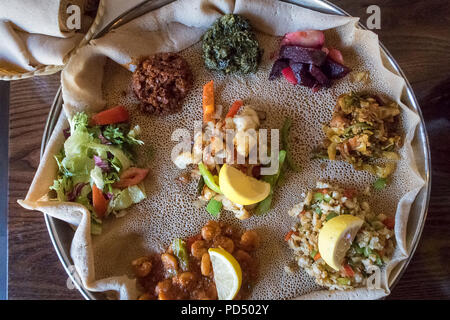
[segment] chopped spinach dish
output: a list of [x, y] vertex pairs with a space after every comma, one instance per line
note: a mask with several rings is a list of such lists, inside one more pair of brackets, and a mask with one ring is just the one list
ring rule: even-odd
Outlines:
[[263, 51], [259, 46], [257, 39], [248, 20], [241, 16], [232, 14], [227, 14], [218, 19], [208, 30], [204, 35], [202, 44], [204, 61], [207, 68], [228, 74], [237, 72], [241, 72], [245, 74], [256, 72], [262, 56]]

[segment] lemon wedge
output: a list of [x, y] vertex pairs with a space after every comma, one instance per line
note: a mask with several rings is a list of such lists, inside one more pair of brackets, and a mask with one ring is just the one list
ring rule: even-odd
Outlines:
[[319, 232], [318, 243], [319, 252], [322, 259], [331, 267], [336, 270], [339, 270], [342, 265], [344, 258], [354, 239], [357, 233], [363, 224], [363, 220], [352, 215], [340, 215], [326, 222]]
[[240, 266], [236, 259], [232, 255], [222, 248], [210, 248], [208, 251], [213, 269], [215, 282], [219, 300], [233, 300], [240, 289], [242, 281], [242, 271]]
[[260, 181], [252, 177], [246, 175], [241, 171], [226, 164], [222, 166], [222, 167], [219, 173], [219, 184], [221, 192], [232, 202], [242, 205], [249, 205], [257, 203], [265, 199], [270, 194], [270, 184], [264, 181]]

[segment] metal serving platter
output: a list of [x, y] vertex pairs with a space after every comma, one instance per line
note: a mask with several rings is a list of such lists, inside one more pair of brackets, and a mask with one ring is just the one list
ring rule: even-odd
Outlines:
[[[417, 129], [415, 138], [413, 142], [413, 146], [419, 172], [425, 180], [426, 186], [421, 189], [411, 207], [408, 224], [406, 238], [407, 248], [410, 253], [409, 258], [397, 265], [390, 275], [389, 284], [390, 289], [395, 287], [412, 258], [419, 241], [424, 225], [427, 213], [430, 195], [431, 183], [431, 163], [429, 142], [422, 113], [411, 86], [403, 72], [393, 57], [384, 46], [380, 43], [382, 57], [387, 64], [405, 80], [406, 86], [401, 100], [420, 116], [421, 121]], [[70, 257], [70, 245], [75, 231], [66, 223], [45, 215], [45, 219], [49, 234], [57, 254], [67, 273], [84, 298], [93, 300], [106, 298], [103, 293], [97, 293], [86, 290], [74, 275], [73, 261]], [[97, 38], [122, 25], [146, 13], [157, 9], [174, 1], [175, 0], [147, 0], [120, 15], [110, 23], [93, 38]], [[42, 141], [41, 150], [42, 155], [61, 112], [63, 102], [60, 88], [57, 93], [48, 116]], [[284, 1], [321, 12], [326, 13], [349, 16], [349, 14], [337, 6], [325, 0], [282, 0]], [[361, 23], [360, 28], [366, 29]]]

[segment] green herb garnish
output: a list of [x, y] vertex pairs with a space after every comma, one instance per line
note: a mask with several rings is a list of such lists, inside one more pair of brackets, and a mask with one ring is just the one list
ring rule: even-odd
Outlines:
[[320, 216], [322, 213], [322, 209], [321, 211], [320, 207], [315, 207], [314, 210], [314, 212], [318, 214]]
[[376, 257], [376, 263], [378, 266], [382, 266], [383, 265], [383, 261], [379, 254], [377, 253], [375, 253]]
[[315, 194], [314, 192], [313, 198], [315, 202], [320, 202], [324, 200], [324, 195], [320, 192], [316, 192]]
[[353, 245], [352, 245], [356, 252], [359, 254], [363, 255], [364, 253], [364, 248], [359, 247], [359, 245], [355, 242], [353, 242]]
[[338, 284], [343, 285], [349, 285], [351, 284], [351, 280], [348, 278], [338, 278], [337, 280]]
[[364, 255], [365, 257], [369, 257], [370, 255], [371, 253], [372, 255], [372, 250], [367, 246], [365, 247], [364, 248]]
[[326, 221], [328, 221], [337, 216], [338, 216], [338, 214], [334, 212], [329, 213], [326, 217]]
[[387, 184], [387, 179], [385, 178], [378, 178], [374, 183], [373, 185], [374, 189], [379, 190], [381, 190], [385, 188]]

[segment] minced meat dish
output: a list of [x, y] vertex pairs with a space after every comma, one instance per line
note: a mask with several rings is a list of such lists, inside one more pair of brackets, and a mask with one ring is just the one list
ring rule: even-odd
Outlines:
[[174, 113], [180, 110], [182, 101], [191, 87], [193, 82], [193, 76], [190, 68], [188, 64], [182, 57], [175, 53], [159, 53], [142, 60], [133, 75], [132, 82], [132, 87], [136, 96], [141, 102], [141, 107], [144, 112], [158, 114], [167, 114]]

